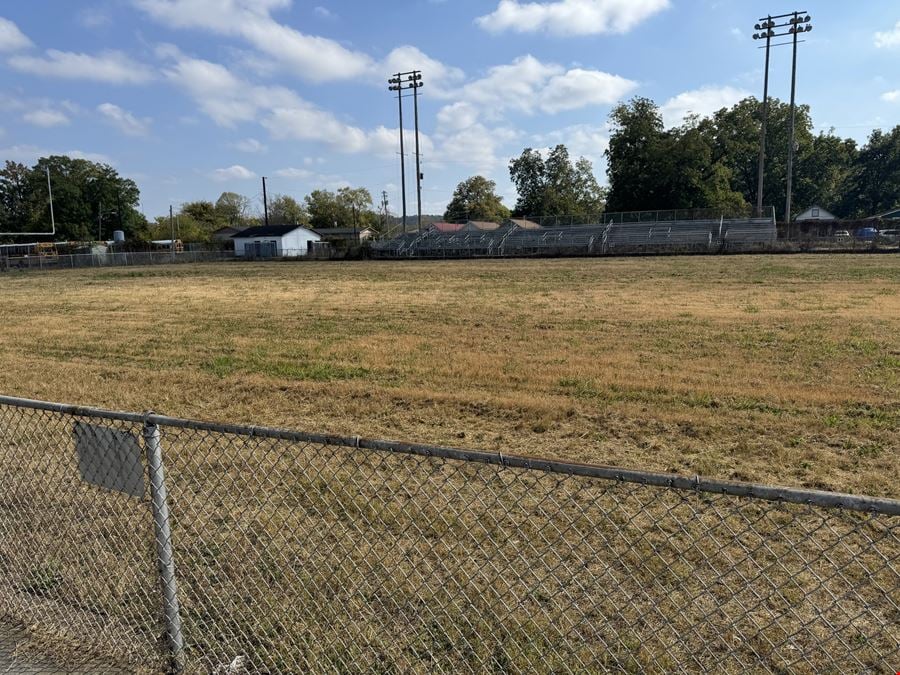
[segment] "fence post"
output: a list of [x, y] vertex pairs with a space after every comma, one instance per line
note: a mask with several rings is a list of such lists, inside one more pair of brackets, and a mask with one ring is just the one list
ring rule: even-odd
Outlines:
[[159, 428], [155, 423], [145, 422], [143, 432], [149, 472], [152, 509], [156, 542], [157, 560], [164, 605], [165, 620], [168, 642], [171, 653], [171, 671], [177, 673], [183, 671], [183, 639], [181, 625], [180, 609], [178, 600], [170, 522]]

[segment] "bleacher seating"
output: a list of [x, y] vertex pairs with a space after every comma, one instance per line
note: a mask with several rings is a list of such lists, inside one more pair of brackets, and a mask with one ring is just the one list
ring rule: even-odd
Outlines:
[[434, 227], [422, 232], [406, 233], [389, 240], [374, 242], [373, 247], [374, 256], [385, 258], [455, 258], [550, 255], [591, 255], [645, 253], [711, 252], [763, 249], [776, 241], [776, 228], [772, 219], [746, 218], [729, 220], [719, 219], [600, 223], [559, 227], [522, 227], [510, 220], [491, 230], [468, 227], [455, 231], [442, 231]]

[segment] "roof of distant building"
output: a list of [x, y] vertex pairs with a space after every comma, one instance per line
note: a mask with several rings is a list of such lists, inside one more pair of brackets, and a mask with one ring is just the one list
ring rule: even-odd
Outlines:
[[360, 228], [318, 228], [311, 230], [323, 237], [332, 236], [346, 236], [375, 231], [369, 227], [362, 227]]
[[490, 221], [479, 221], [471, 220], [465, 225], [470, 229], [475, 229], [483, 231], [490, 231], [498, 229], [500, 226], [498, 223]]
[[[272, 236], [283, 236], [298, 229], [308, 229], [302, 226], [294, 224], [294, 225], [267, 225], [251, 227], [240, 231], [233, 236], [233, 238], [250, 238]], [[314, 233], [312, 230], [306, 230]]]
[[455, 232], [459, 231], [465, 227], [464, 223], [436, 222], [431, 225], [434, 229], [440, 232]]

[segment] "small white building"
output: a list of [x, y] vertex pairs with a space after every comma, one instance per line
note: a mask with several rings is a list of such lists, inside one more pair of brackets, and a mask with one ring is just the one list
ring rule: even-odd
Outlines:
[[312, 249], [315, 243], [322, 241], [322, 237], [311, 230], [298, 225], [272, 225], [253, 227], [243, 230], [232, 236], [236, 257], [265, 258], [306, 256]]
[[793, 220], [798, 221], [831, 221], [838, 220], [836, 216], [825, 209], [818, 206], [813, 206], [800, 214]]

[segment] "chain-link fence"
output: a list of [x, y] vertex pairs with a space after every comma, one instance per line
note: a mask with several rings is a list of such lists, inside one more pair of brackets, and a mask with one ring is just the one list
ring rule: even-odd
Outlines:
[[35, 270], [74, 269], [105, 267], [121, 267], [209, 262], [222, 262], [236, 259], [234, 252], [225, 250], [201, 250], [197, 251], [169, 252], [160, 251], [112, 252], [89, 254], [32, 255], [15, 257], [0, 256], [0, 272]]
[[900, 501], [716, 481], [450, 449], [206, 423], [0, 398], [0, 630], [25, 631], [23, 664], [31, 653], [88, 672], [152, 672], [181, 669], [188, 673], [409, 672], [588, 672], [605, 671], [896, 672], [900, 658]]

